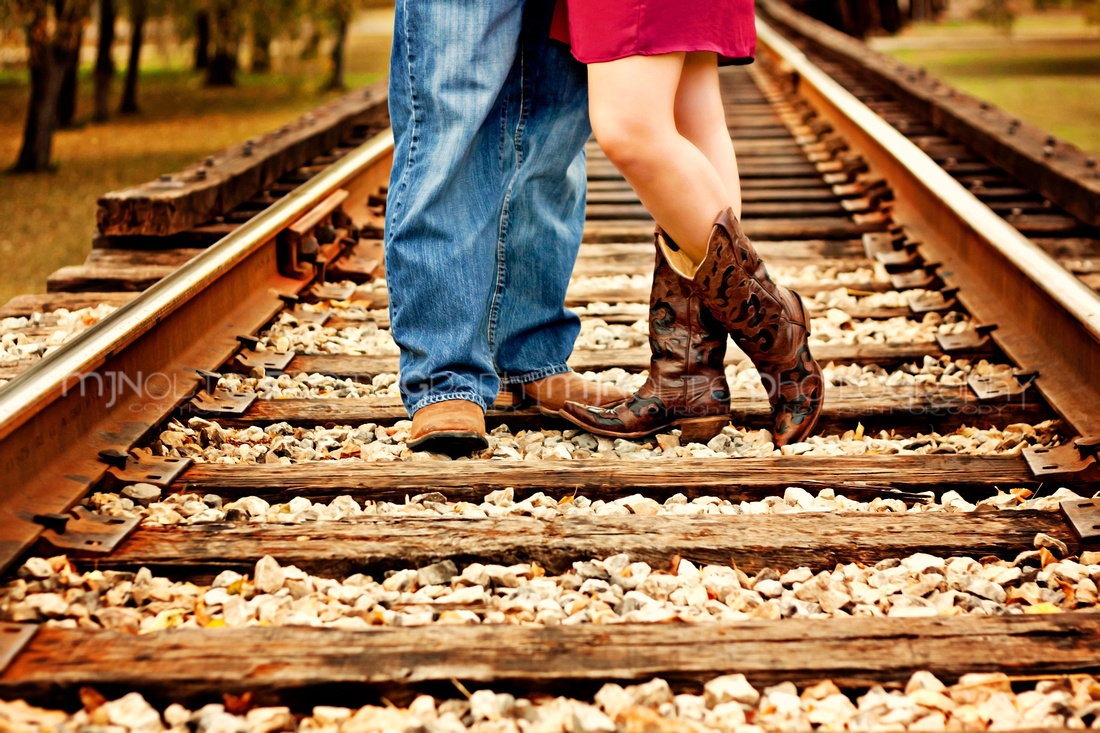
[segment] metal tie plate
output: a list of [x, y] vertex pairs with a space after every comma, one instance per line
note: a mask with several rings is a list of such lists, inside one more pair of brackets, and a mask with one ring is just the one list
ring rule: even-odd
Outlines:
[[208, 416], [242, 416], [256, 400], [258, 396], [256, 392], [234, 393], [224, 389], [217, 389], [212, 395], [206, 391], [201, 391], [188, 402], [184, 411], [187, 415]]
[[935, 339], [942, 351], [947, 354], [972, 353], [992, 353], [995, 349], [992, 339], [986, 334], [978, 329], [971, 329], [962, 333], [954, 334], [936, 334]]
[[878, 254], [894, 252], [904, 241], [904, 236], [898, 236], [891, 232], [873, 232], [863, 234], [862, 241], [864, 252], [868, 259], [875, 259]]
[[298, 306], [290, 313], [299, 324], [308, 324], [323, 325], [333, 313], [333, 309], [329, 308], [321, 310], [308, 310], [302, 306]]
[[125, 465], [115, 464], [108, 472], [107, 482], [112, 485], [126, 485], [136, 483], [149, 483], [162, 488], [170, 485], [188, 468], [192, 465], [193, 459], [189, 457], [144, 457], [137, 459], [131, 456], [125, 456]]
[[979, 401], [988, 401], [1023, 394], [1030, 385], [1030, 380], [1026, 379], [1022, 381], [1013, 373], [999, 373], [991, 375], [980, 375], [972, 373], [967, 379], [967, 384], [974, 393]]
[[958, 300], [954, 297], [958, 290], [952, 289], [946, 289], [938, 291], [927, 291], [923, 293], [907, 293], [906, 298], [910, 311], [915, 314], [923, 314], [929, 312], [940, 312], [954, 309], [958, 307]]
[[354, 295], [357, 286], [353, 283], [315, 283], [308, 292], [307, 300], [327, 300], [342, 301], [350, 299]]
[[885, 267], [889, 273], [899, 270], [905, 270], [918, 267], [920, 263], [920, 259], [915, 250], [915, 246], [905, 246], [900, 249], [892, 251], [876, 253], [874, 259]]
[[295, 352], [258, 351], [251, 349], [241, 349], [234, 358], [234, 366], [246, 370], [261, 367], [266, 370], [281, 371], [285, 370], [295, 356]]
[[1066, 501], [1060, 502], [1060, 510], [1082, 542], [1093, 542], [1100, 541], [1100, 499], [1089, 499], [1091, 500]]
[[922, 268], [919, 268], [906, 272], [897, 273], [890, 276], [890, 281], [893, 288], [897, 290], [924, 289], [932, 289], [932, 286], [937, 282], [937, 277], [932, 270], [933, 266], [928, 265]]
[[63, 529], [47, 528], [41, 533], [41, 539], [55, 549], [74, 555], [88, 555], [97, 556], [109, 554], [130, 534], [135, 530], [141, 521], [141, 517], [123, 517], [99, 515], [82, 506], [77, 506], [72, 510], [75, 517], [66, 522]]
[[1022, 453], [1033, 475], [1039, 477], [1078, 475], [1090, 470], [1096, 473], [1096, 438], [1077, 438], [1073, 443], [1052, 447], [1041, 446], [1025, 448]]

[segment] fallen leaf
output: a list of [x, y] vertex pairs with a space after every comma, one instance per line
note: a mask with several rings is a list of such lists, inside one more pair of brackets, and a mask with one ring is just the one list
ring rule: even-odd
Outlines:
[[104, 704], [107, 700], [103, 695], [93, 688], [89, 687], [80, 687], [78, 694], [84, 709], [89, 713], [94, 711]]
[[1024, 614], [1038, 614], [1061, 613], [1062, 609], [1050, 602], [1043, 602], [1032, 606], [1028, 606], [1024, 608]]
[[227, 693], [223, 693], [223, 699], [226, 711], [234, 715], [244, 715], [252, 706], [252, 695], [250, 691], [246, 691], [242, 695], [237, 696]]

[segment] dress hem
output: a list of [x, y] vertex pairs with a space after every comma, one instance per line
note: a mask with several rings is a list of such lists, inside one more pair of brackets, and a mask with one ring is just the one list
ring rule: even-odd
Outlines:
[[656, 56], [674, 53], [709, 52], [718, 54], [718, 66], [741, 65], [747, 65], [754, 62], [754, 56], [728, 56], [714, 48], [674, 48], [647, 50], [646, 51], [634, 50], [607, 57], [591, 58], [582, 58], [572, 51], [571, 45], [560, 41], [555, 41], [570, 48], [570, 52], [577, 61], [584, 64], [604, 63], [633, 56]]

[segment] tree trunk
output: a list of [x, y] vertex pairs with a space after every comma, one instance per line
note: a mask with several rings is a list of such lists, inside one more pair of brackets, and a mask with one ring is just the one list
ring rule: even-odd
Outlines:
[[301, 51], [299, 58], [302, 60], [311, 60], [317, 58], [321, 40], [321, 32], [317, 24], [315, 23], [306, 42]]
[[94, 75], [95, 92], [93, 120], [101, 122], [107, 120], [109, 116], [110, 93], [115, 70], [113, 59], [111, 54], [114, 41], [115, 23], [115, 11], [114, 0], [100, 0], [99, 32], [98, 36], [97, 57]]
[[124, 89], [119, 111], [124, 114], [133, 114], [139, 111], [137, 100], [137, 89], [141, 50], [143, 41], [143, 28], [146, 18], [146, 0], [131, 0], [131, 6], [130, 20], [132, 28], [131, 34], [130, 51], [124, 84]]
[[72, 126], [76, 114], [78, 90], [79, 91], [78, 78], [83, 29], [80, 30], [76, 46], [76, 52], [71, 55], [63, 71], [57, 109], [58, 119], [58, 127], [64, 129]]
[[232, 31], [232, 19], [230, 9], [223, 4], [219, 4], [216, 10], [214, 27], [212, 29], [214, 52], [207, 69], [206, 86], [235, 86], [235, 72], [237, 67], [236, 46]]
[[265, 74], [270, 72], [271, 68], [271, 63], [270, 48], [272, 41], [270, 33], [267, 28], [256, 28], [253, 33], [253, 42], [250, 71], [255, 74]]
[[210, 23], [208, 11], [198, 11], [195, 16], [195, 33], [194, 66], [195, 70], [200, 70], [207, 69], [209, 65]]
[[897, 0], [880, 0], [879, 6], [882, 29], [887, 33], [892, 35], [900, 31], [903, 25], [902, 13]]
[[50, 167], [52, 140], [58, 121], [58, 103], [65, 69], [71, 65], [73, 55], [79, 53], [79, 42], [85, 7], [81, 3], [56, 0], [54, 4], [55, 16], [52, 23], [46, 3], [36, 3], [26, 29], [29, 54], [30, 93], [22, 145], [14, 170], [24, 172], [44, 171]]
[[345, 88], [344, 79], [344, 61], [346, 41], [349, 22], [347, 17], [337, 17], [336, 22], [336, 34], [331, 53], [332, 74], [326, 88], [332, 90], [341, 90]]

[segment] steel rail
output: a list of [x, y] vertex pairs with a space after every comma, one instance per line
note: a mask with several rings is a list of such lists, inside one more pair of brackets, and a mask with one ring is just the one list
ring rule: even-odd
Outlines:
[[92, 371], [139, 336], [155, 326], [161, 319], [195, 296], [212, 281], [241, 261], [334, 189], [339, 188], [363, 169], [393, 150], [393, 134], [388, 130], [368, 141], [268, 208], [250, 219], [240, 227], [98, 322], [39, 361], [0, 390], [0, 438], [4, 437], [33, 415], [37, 406], [56, 397], [67, 386], [71, 386], [73, 376]]
[[237, 336], [252, 333], [282, 308], [281, 295], [298, 293], [310, 282], [279, 274], [275, 236], [338, 188], [354, 189], [365, 205], [367, 191], [385, 182], [394, 143], [390, 130], [375, 136], [66, 344], [58, 348], [0, 390], [0, 566], [0, 571], [36, 540], [43, 528], [33, 521], [33, 516], [67, 511], [108, 470], [98, 453], [109, 448], [128, 450], [190, 394], [199, 380], [195, 369], [220, 367], [238, 348]]
[[918, 242], [924, 261], [939, 264], [939, 276], [950, 287], [959, 287], [958, 298], [978, 323], [995, 327], [990, 337], [1022, 370], [1039, 374], [1035, 384], [1054, 410], [1081, 435], [1100, 435], [1100, 317], [1100, 297], [963, 187], [918, 147], [810, 61], [800, 50], [757, 17], [756, 24], [762, 50], [775, 57], [786, 71], [792, 72], [799, 92], [863, 158], [874, 173], [886, 179], [895, 192], [893, 216]]

